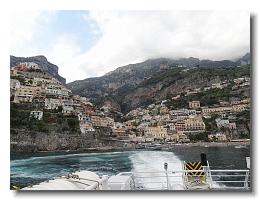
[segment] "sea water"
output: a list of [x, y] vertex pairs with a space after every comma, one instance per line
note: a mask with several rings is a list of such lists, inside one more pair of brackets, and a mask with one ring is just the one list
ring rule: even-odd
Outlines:
[[[34, 184], [56, 177], [69, 174], [68, 173], [80, 170], [87, 170], [95, 172], [100, 175], [115, 175], [121, 172], [126, 172], [130, 171], [137, 172], [150, 172], [163, 171], [164, 163], [167, 162], [169, 170], [182, 170], [182, 161], [200, 161], [200, 154], [205, 153], [212, 169], [246, 169], [246, 162], [245, 158], [250, 155], [250, 147], [242, 148], [235, 148], [232, 146], [227, 147], [179, 147], [169, 151], [119, 151], [98, 153], [96, 152], [89, 153], [51, 152], [46, 152], [30, 154], [11, 154], [11, 170], [10, 181], [12, 185], [23, 187]], [[160, 181], [160, 177], [156, 180]], [[162, 187], [166, 187], [164, 184]], [[149, 182], [150, 180], [145, 180]]]

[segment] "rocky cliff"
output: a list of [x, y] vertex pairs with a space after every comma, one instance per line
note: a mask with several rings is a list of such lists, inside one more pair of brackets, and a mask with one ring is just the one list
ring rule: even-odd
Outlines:
[[45, 56], [39, 55], [40, 56], [28, 57], [20, 57], [10, 56], [10, 67], [12, 67], [22, 62], [33, 62], [39, 65], [39, 66], [43, 71], [48, 73], [55, 78], [57, 78], [61, 83], [66, 84], [66, 79], [62, 77], [58, 74], [58, 66], [55, 65], [49, 62]]
[[24, 130], [18, 129], [11, 129], [11, 133], [10, 137], [11, 143], [10, 150], [12, 153], [17, 152], [30, 152], [49, 151], [53, 151], [76, 150], [86, 150], [91, 148], [100, 149], [107, 148], [105, 149], [114, 148], [122, 148], [125, 143], [118, 141], [112, 140], [106, 136], [110, 131], [102, 128], [95, 132], [90, 132], [84, 135], [72, 134], [66, 134], [54, 132], [50, 133], [40, 132], [27, 130], [23, 129]]

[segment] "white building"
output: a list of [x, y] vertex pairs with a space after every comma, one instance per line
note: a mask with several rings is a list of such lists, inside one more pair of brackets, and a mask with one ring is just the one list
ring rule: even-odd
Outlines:
[[95, 131], [95, 130], [92, 125], [92, 123], [84, 121], [80, 121], [79, 126], [80, 126], [80, 130], [82, 134], [86, 134], [86, 133], [91, 131]]
[[215, 120], [216, 124], [218, 128], [225, 127], [227, 127], [228, 129], [229, 125], [229, 120], [228, 119], [224, 119], [218, 118], [216, 119]]
[[22, 65], [29, 69], [40, 69], [40, 67], [38, 66], [39, 65], [33, 62], [24, 62], [19, 64]]
[[152, 115], [151, 117], [148, 113], [148, 115], [143, 115], [142, 120], [142, 121], [146, 122], [150, 122], [152, 119]]
[[114, 122], [114, 129], [120, 129], [125, 128], [125, 125], [122, 123], [118, 122]]
[[62, 105], [61, 102], [61, 100], [59, 99], [49, 98], [45, 98], [45, 109], [51, 110], [58, 109], [58, 107]]
[[31, 111], [30, 113], [30, 117], [32, 117], [38, 120], [42, 120], [43, 116], [43, 112], [41, 111]]
[[90, 117], [85, 114], [86, 113], [78, 113], [78, 120], [81, 121], [87, 122], [91, 122], [91, 121]]
[[62, 106], [62, 113], [65, 114], [70, 114], [74, 112], [74, 108], [71, 106]]

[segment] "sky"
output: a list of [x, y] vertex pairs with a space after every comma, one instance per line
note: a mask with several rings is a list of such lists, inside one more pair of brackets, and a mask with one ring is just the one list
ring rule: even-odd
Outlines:
[[222, 60], [223, 59], [235, 59], [250, 51], [250, 13], [243, 11], [126, 11], [64, 11], [50, 10], [40, 11], [24, 10], [16, 11], [11, 14], [10, 33], [11, 40], [10, 51], [10, 55], [26, 57], [40, 55], [44, 55], [52, 63], [58, 65], [60, 75], [67, 79], [67, 82], [93, 77], [100, 76], [121, 66], [134, 63], [145, 61], [146, 59], [164, 57], [171, 58], [194, 57], [202, 59]]

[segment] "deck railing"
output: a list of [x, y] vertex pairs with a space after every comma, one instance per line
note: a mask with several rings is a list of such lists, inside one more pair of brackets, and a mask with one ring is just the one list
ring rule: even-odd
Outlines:
[[[199, 189], [202, 181], [204, 185], [207, 184], [209, 190], [250, 190], [250, 170], [210, 170], [206, 168], [203, 170], [187, 170], [165, 171], [160, 171], [132, 172], [131, 174], [134, 184], [134, 190], [186, 190], [189, 182], [187, 174], [190, 172], [204, 172], [204, 175], [188, 175], [190, 177], [198, 178], [198, 183], [193, 185], [198, 186], [193, 189]], [[202, 178], [204, 177], [203, 182]], [[192, 186], [190, 189], [192, 190]], [[203, 186], [201, 189], [203, 190]]]

